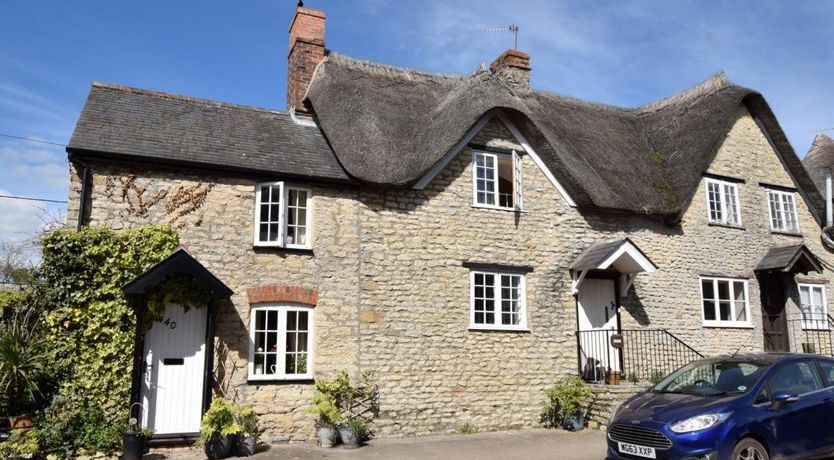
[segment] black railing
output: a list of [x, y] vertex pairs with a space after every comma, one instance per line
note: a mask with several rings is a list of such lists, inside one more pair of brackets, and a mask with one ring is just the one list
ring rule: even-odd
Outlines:
[[[606, 374], [613, 373], [629, 380], [651, 381], [663, 376], [695, 359], [702, 358], [703, 355], [664, 329], [626, 329], [621, 331], [597, 329], [576, 332], [579, 361], [578, 365], [580, 374], [586, 381], [605, 381]], [[611, 345], [611, 337], [617, 334], [622, 338], [622, 346], [618, 348]]]
[[834, 329], [834, 319], [829, 314], [826, 318], [800, 318], [787, 320], [789, 333], [791, 340], [791, 347], [790, 351], [796, 352], [834, 356], [834, 345], [832, 333]]

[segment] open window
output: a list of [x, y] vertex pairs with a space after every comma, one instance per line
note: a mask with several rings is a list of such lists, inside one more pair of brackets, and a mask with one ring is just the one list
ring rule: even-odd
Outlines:
[[523, 210], [522, 177], [520, 155], [515, 151], [508, 153], [500, 153], [480, 151], [475, 151], [473, 155], [473, 202], [474, 206], [504, 209]]

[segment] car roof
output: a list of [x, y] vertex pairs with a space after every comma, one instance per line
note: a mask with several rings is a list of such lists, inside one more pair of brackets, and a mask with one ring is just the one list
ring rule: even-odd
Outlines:
[[811, 354], [780, 352], [772, 352], [770, 353], [745, 353], [727, 354], [709, 357], [705, 358], [700, 361], [763, 361], [771, 364], [784, 361], [788, 361], [796, 359], [806, 359], [811, 358], [826, 359], [830, 360], [831, 358], [827, 356]]

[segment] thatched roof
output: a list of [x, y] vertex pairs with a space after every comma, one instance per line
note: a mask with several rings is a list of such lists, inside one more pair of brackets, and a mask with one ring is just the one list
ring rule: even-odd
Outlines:
[[803, 160], [804, 165], [821, 194], [825, 192], [825, 179], [828, 174], [834, 174], [834, 140], [823, 134], [818, 134], [815, 138], [811, 147]]
[[178, 163], [229, 170], [237, 170], [266, 175], [286, 175], [342, 182], [351, 180], [341, 167], [317, 126], [304, 126], [294, 122], [287, 113], [102, 83], [94, 83], [89, 94], [68, 146], [68, 152], [99, 156], [105, 159], [120, 159]]
[[[448, 152], [483, 114], [496, 109], [504, 111], [534, 147], [556, 177], [580, 206], [617, 209], [656, 214], [677, 215], [685, 208], [728, 131], [740, 105], [745, 104], [766, 129], [802, 189], [812, 183], [763, 98], [755, 91], [730, 83], [721, 72], [698, 85], [669, 98], [637, 108], [622, 108], [588, 102], [557, 94], [533, 90], [511, 90], [496, 76], [482, 69], [468, 76], [435, 75], [366, 62], [331, 53], [318, 67], [306, 96], [323, 130], [346, 172], [362, 181], [380, 185], [401, 186], [414, 183]], [[814, 208], [821, 209], [821, 198], [815, 189], [807, 192]]]

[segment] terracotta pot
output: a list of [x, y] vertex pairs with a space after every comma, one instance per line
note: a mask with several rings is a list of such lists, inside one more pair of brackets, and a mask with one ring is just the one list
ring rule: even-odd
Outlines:
[[606, 384], [611, 385], [618, 385], [620, 382], [620, 372], [608, 371], [606, 374]]
[[28, 414], [22, 414], [24, 415], [12, 416], [8, 417], [11, 429], [19, 429], [23, 432], [27, 432], [32, 429], [34, 422], [32, 416]]

